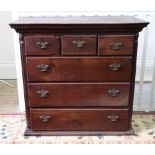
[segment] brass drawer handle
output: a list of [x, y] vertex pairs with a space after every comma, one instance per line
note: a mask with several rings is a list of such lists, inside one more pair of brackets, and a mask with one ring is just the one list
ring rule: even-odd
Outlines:
[[49, 44], [47, 41], [45, 41], [41, 40], [43, 41], [38, 41], [36, 44], [36, 46], [42, 49], [47, 49]]
[[83, 45], [87, 43], [84, 41], [76, 40], [78, 41], [74, 41], [72, 42], [75, 47], [78, 48], [83, 48]]
[[51, 120], [51, 117], [47, 115], [41, 115], [43, 116], [39, 116], [39, 119], [44, 123], [48, 122], [49, 120], [50, 118]]
[[38, 67], [39, 71], [44, 72], [49, 71], [47, 70], [51, 67], [50, 66], [49, 64], [39, 64], [38, 66], [37, 64], [37, 69]]
[[117, 63], [113, 63], [109, 65], [109, 67], [112, 71], [116, 71], [120, 70], [121, 65]]
[[119, 116], [115, 115], [109, 115], [107, 118], [112, 122], [117, 122], [119, 120]]
[[49, 92], [48, 90], [40, 89], [42, 90], [38, 90], [36, 93], [40, 96], [38, 97], [45, 98], [48, 96]]
[[118, 41], [115, 41], [109, 44], [109, 45], [112, 50], [118, 50], [122, 48], [123, 47], [123, 43]]
[[119, 96], [117, 95], [121, 92], [119, 90], [115, 89], [112, 89], [108, 90], [108, 95], [112, 97], [114, 97]]

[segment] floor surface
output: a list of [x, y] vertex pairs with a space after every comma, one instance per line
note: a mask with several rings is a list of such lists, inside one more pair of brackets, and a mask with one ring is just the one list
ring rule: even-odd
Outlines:
[[15, 88], [9, 86], [1, 82], [0, 83], [0, 114], [5, 113], [14, 113], [19, 112], [18, 105], [18, 96], [17, 87], [16, 80], [5, 80], [9, 83], [15, 86]]

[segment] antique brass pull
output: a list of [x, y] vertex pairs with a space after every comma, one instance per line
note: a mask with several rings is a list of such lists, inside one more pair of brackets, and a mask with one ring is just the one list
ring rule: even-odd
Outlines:
[[47, 70], [51, 67], [50, 66], [49, 64], [39, 64], [38, 66], [37, 64], [37, 69], [38, 67], [39, 71], [44, 72], [49, 71]]
[[110, 115], [106, 118], [110, 119], [111, 122], [117, 122], [119, 118], [119, 116], [115, 115]]
[[123, 43], [118, 41], [115, 41], [109, 44], [109, 45], [112, 50], [119, 50], [121, 47], [122, 49]]
[[40, 89], [42, 90], [38, 90], [36, 93], [40, 96], [38, 97], [45, 98], [48, 96], [49, 92], [48, 90]]
[[121, 65], [116, 63], [113, 63], [109, 65], [109, 68], [113, 71], [118, 71], [120, 69]]
[[49, 121], [50, 118], [51, 120], [51, 117], [47, 115], [41, 115], [43, 116], [39, 116], [39, 117], [43, 123], [45, 123]]
[[114, 97], [119, 96], [117, 95], [121, 92], [119, 90], [115, 89], [111, 89], [109, 90], [108, 91], [108, 95]]
[[74, 41], [72, 42], [75, 47], [79, 48], [83, 48], [83, 45], [87, 43], [84, 41], [76, 40], [78, 41]]
[[49, 44], [47, 41], [45, 41], [41, 40], [43, 41], [39, 41], [35, 44], [40, 48], [43, 49], [47, 49], [47, 48]]

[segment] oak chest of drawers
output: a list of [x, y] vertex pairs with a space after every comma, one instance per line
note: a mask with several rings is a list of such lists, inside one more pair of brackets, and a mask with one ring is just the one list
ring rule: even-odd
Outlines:
[[136, 59], [138, 34], [148, 23], [142, 20], [133, 17], [125, 16], [108, 16], [104, 17], [98, 16], [92, 17], [24, 17], [9, 25], [20, 34], [20, 41], [23, 75], [27, 125], [25, 135], [100, 135], [98, 134], [111, 135], [132, 134], [134, 133], [131, 126], [133, 98], [134, 92], [134, 85], [136, 66]]

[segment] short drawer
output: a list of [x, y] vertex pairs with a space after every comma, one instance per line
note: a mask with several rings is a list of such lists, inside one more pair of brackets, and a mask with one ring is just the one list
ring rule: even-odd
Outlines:
[[134, 36], [132, 35], [103, 35], [99, 36], [99, 55], [132, 55], [133, 53], [134, 40]]
[[86, 107], [109, 106], [128, 106], [129, 99], [130, 85], [129, 83], [32, 83], [28, 84], [28, 95], [29, 105], [32, 107], [82, 107]]
[[126, 109], [76, 109], [31, 109], [30, 111], [30, 115], [32, 130], [43, 130], [47, 131], [48, 130], [55, 131], [59, 130], [60, 131], [66, 131], [64, 130], [73, 131], [94, 131], [92, 130], [99, 131], [105, 130], [112, 131], [119, 131], [119, 130], [123, 131], [128, 130], [129, 124], [128, 126], [129, 111]]
[[24, 40], [25, 44], [25, 54], [28, 55], [59, 55], [60, 53], [60, 41], [59, 36], [55, 36], [43, 35], [34, 35], [30, 36], [25, 36]]
[[63, 36], [62, 37], [62, 54], [65, 55], [96, 55], [96, 50], [97, 46], [96, 45], [96, 41], [97, 39], [95, 35], [65, 35]]
[[27, 77], [28, 81], [65, 81], [65, 82], [69, 81], [82, 82], [86, 81], [88, 82], [95, 81], [93, 82], [111, 81], [115, 82], [118, 81], [124, 82], [130, 81], [131, 75], [131, 70], [132, 58], [130, 57], [85, 57], [81, 58], [75, 57], [52, 57], [41, 58], [37, 57], [32, 57], [34, 58], [28, 58], [26, 59], [27, 69]]

